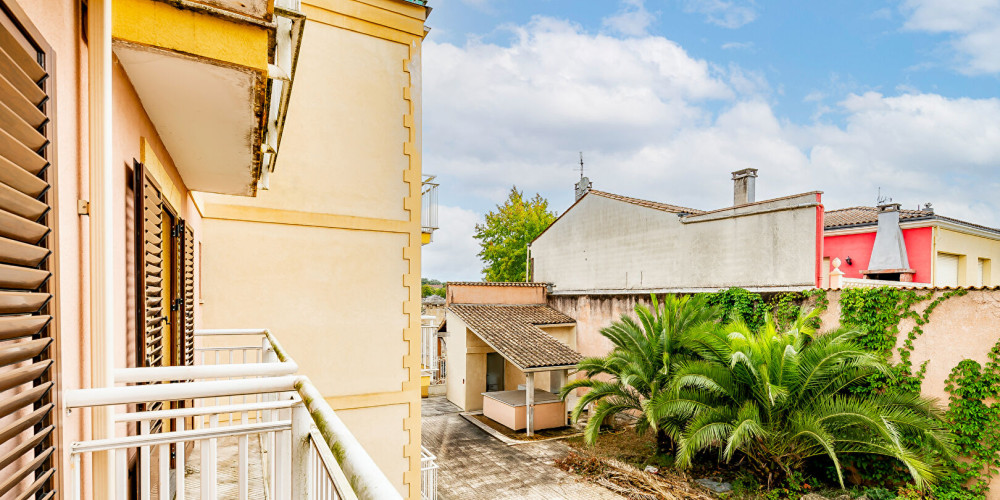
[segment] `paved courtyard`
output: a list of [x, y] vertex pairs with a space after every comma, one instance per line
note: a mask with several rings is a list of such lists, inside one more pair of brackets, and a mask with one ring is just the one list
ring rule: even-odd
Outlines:
[[552, 465], [553, 460], [562, 457], [570, 450], [562, 441], [547, 441], [509, 446], [492, 437], [459, 415], [459, 409], [441, 396], [423, 399], [422, 412], [422, 440], [425, 447], [436, 455], [439, 468], [439, 495], [442, 500], [511, 499], [551, 500], [556, 499], [591, 500], [622, 500], [616, 495], [602, 487], [581, 481], [575, 476], [560, 470]]

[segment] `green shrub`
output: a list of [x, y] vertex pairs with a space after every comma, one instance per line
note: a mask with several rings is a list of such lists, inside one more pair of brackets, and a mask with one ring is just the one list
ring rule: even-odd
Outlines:
[[[694, 456], [702, 450], [717, 449], [726, 462], [738, 455], [746, 458], [746, 466], [761, 479], [775, 478], [778, 482], [793, 481], [809, 457], [826, 457], [835, 467], [838, 483], [844, 487], [840, 458], [847, 454], [862, 453], [892, 457], [905, 465], [916, 484], [922, 488], [939, 480], [941, 456], [951, 456], [952, 446], [940, 413], [932, 401], [915, 394], [894, 392], [847, 394], [847, 389], [875, 374], [893, 375], [883, 358], [870, 352], [859, 344], [860, 331], [842, 329], [814, 337], [810, 325], [814, 313], [801, 316], [788, 331], [778, 331], [773, 321], [768, 321], [758, 332], [741, 323], [722, 327], [693, 339], [693, 349], [702, 359], [683, 362], [674, 376], [673, 393], [652, 402], [656, 418], [671, 418], [685, 421], [678, 445], [677, 466], [690, 468]], [[915, 446], [903, 436], [924, 436], [922, 446]]]

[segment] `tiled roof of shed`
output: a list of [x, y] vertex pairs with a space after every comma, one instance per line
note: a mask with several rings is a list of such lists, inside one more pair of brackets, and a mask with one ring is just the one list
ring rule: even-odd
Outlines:
[[447, 285], [474, 286], [491, 286], [514, 287], [544, 287], [548, 285], [546, 283], [526, 282], [487, 282], [448, 282]]
[[448, 309], [461, 318], [476, 335], [520, 369], [538, 368], [574, 365], [582, 359], [581, 355], [536, 326], [575, 323], [574, 319], [546, 305], [501, 305], [451, 304]]
[[703, 213], [703, 211], [669, 204], [639, 199], [592, 189], [588, 193], [614, 200], [622, 201], [636, 205], [668, 212], [675, 213], [698, 214]]
[[[875, 207], [856, 206], [842, 209], [826, 211], [824, 215], [824, 227], [827, 229], [869, 225], [877, 224], [879, 210]], [[932, 211], [918, 210], [910, 210], [900, 209], [900, 222], [923, 219], [947, 221], [965, 226], [996, 233], [1000, 233], [1000, 229], [989, 227], [939, 215]]]

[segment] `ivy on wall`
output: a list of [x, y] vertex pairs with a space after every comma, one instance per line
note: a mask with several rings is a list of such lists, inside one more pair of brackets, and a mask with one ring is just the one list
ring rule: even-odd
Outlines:
[[935, 497], [944, 500], [975, 498], [984, 498], [989, 488], [989, 480], [1000, 468], [1000, 368], [1000, 342], [990, 352], [985, 367], [970, 359], [962, 360], [951, 372], [946, 382], [946, 389], [950, 396], [946, 418], [955, 441], [956, 448], [962, 460], [956, 461], [954, 469], [949, 472], [935, 489]]
[[[984, 366], [973, 360], [964, 360], [954, 367], [945, 385], [950, 398], [945, 420], [954, 437], [959, 457], [934, 489], [932, 497], [942, 500], [984, 498], [989, 489], [989, 479], [1000, 470], [1000, 342], [989, 352], [989, 361]], [[890, 359], [897, 346], [901, 321], [909, 318], [913, 324], [897, 352], [900, 362], [893, 365], [894, 377], [876, 376], [855, 388], [855, 392], [870, 391], [884, 392], [897, 390], [919, 392], [926, 373], [927, 360], [914, 370], [912, 359], [915, 340], [923, 334], [934, 310], [948, 299], [966, 294], [968, 290], [951, 290], [934, 297], [935, 291], [922, 292], [885, 287], [844, 289], [840, 295], [841, 325], [861, 331], [860, 343], [868, 350]], [[798, 316], [805, 304], [811, 301], [814, 308], [825, 309], [829, 303], [825, 290], [820, 289], [772, 295], [769, 299], [741, 288], [731, 288], [712, 295], [710, 302], [721, 307], [730, 320], [741, 320], [754, 329], [761, 327], [770, 314], [780, 326], [786, 326]], [[851, 458], [851, 466], [875, 485], [901, 485], [907, 481], [906, 471], [893, 461], [860, 455]], [[915, 305], [930, 301], [919, 313], [915, 309]], [[919, 435], [906, 438], [920, 440]]]
[[[820, 310], [825, 310], [829, 303], [825, 289], [813, 289], [800, 292], [791, 292], [775, 294], [766, 300], [761, 294], [753, 292], [740, 288], [732, 288], [711, 294], [709, 304], [720, 306], [726, 318], [730, 320], [738, 320], [743, 322], [752, 329], [756, 330], [764, 325], [768, 315], [772, 315], [780, 329], [786, 327], [796, 319], [802, 310], [803, 305], [809, 301], [813, 302], [813, 308]], [[814, 327], [819, 328], [819, 317], [813, 319]]]

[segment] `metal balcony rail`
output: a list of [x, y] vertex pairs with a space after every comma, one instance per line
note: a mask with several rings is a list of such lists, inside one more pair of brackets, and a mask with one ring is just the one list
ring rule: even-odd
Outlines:
[[430, 233], [439, 228], [438, 221], [438, 190], [439, 184], [433, 181], [437, 177], [433, 175], [424, 175], [422, 186], [422, 207], [421, 211], [422, 231], [426, 233]]
[[[204, 330], [196, 332], [196, 351], [202, 354], [196, 366], [115, 369], [115, 383], [136, 385], [66, 391], [65, 401], [68, 409], [124, 404], [131, 411], [115, 414], [115, 422], [135, 427], [131, 435], [73, 443], [70, 449], [72, 472], [71, 499], [82, 498], [82, 456], [95, 453], [112, 453], [116, 461], [114, 498], [129, 499], [129, 465], [133, 462], [139, 499], [160, 498], [218, 498], [227, 487], [224, 497], [288, 499], [398, 499], [402, 498], [306, 376], [294, 375], [298, 368], [267, 330]], [[231, 347], [197, 345], [206, 339], [226, 340], [254, 335], [261, 340], [261, 347], [240, 345]], [[152, 411], [143, 407], [149, 402], [177, 402]], [[201, 456], [192, 453], [188, 464], [186, 449], [197, 447]], [[235, 452], [235, 458], [223, 459], [219, 451]], [[228, 361], [212, 364], [205, 362], [209, 358]]]
[[422, 500], [437, 500], [437, 483], [438, 467], [435, 461], [437, 458], [422, 446], [421, 449], [421, 496]]

